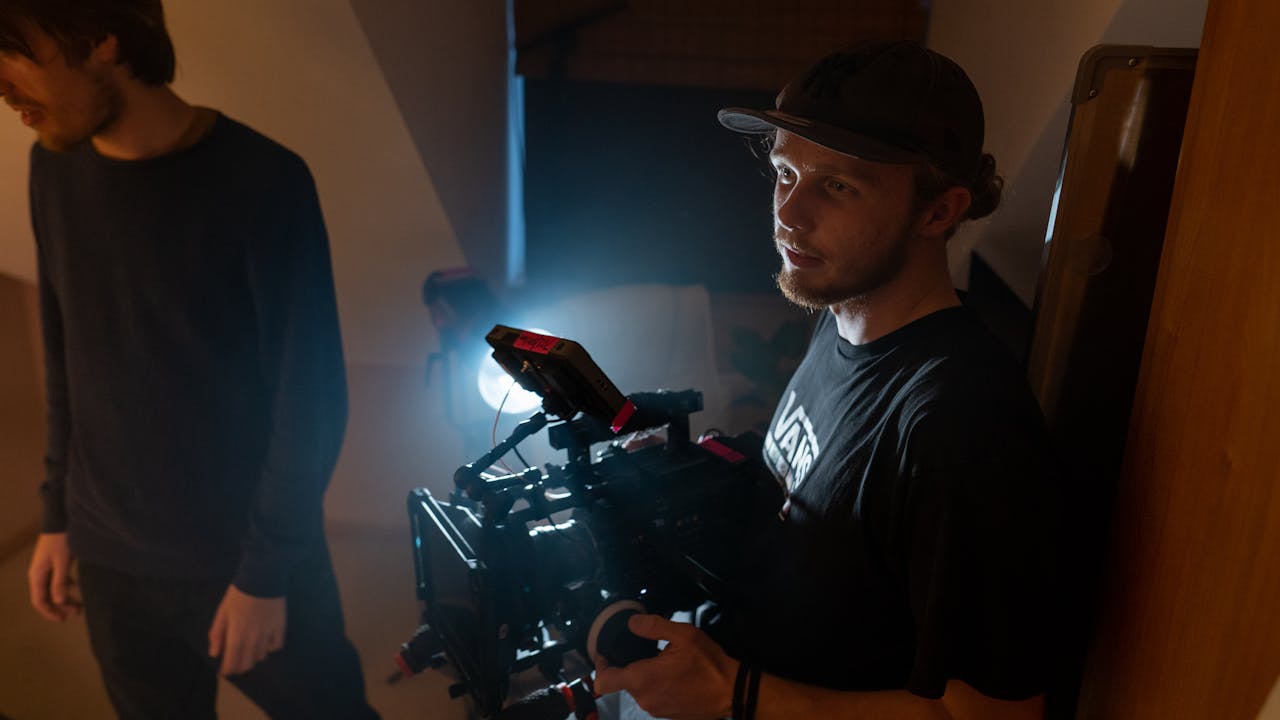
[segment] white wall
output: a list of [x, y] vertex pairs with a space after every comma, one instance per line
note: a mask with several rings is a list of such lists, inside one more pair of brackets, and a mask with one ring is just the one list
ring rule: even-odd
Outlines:
[[969, 251], [975, 249], [1029, 307], [1033, 303], [1051, 200], [1064, 146], [1070, 109], [1069, 96], [1080, 57], [1095, 44], [1151, 45], [1161, 47], [1198, 47], [1207, 0], [934, 0], [928, 45], [953, 58], [967, 70], [983, 98], [987, 117], [987, 149], [994, 154], [1006, 184], [1005, 197], [997, 213], [958, 234], [950, 248], [954, 279], [961, 285], [967, 281]]

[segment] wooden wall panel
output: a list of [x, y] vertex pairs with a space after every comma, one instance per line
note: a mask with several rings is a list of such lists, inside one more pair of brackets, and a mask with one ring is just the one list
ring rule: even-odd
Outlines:
[[1213, 0], [1210, 4], [1130, 431], [1123, 479], [1115, 513], [1108, 587], [1081, 698], [1080, 718], [1200, 718], [1254, 720], [1280, 672], [1280, 254], [1280, 64], [1274, 50], [1280, 7], [1274, 0]]

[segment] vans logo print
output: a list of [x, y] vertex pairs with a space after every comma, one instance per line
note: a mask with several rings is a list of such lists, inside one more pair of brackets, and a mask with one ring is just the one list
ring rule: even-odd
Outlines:
[[777, 477], [783, 479], [789, 494], [794, 493], [803, 482], [820, 451], [816, 434], [803, 406], [796, 402], [796, 393], [792, 391], [775, 425], [766, 437], [764, 451], [766, 461]]

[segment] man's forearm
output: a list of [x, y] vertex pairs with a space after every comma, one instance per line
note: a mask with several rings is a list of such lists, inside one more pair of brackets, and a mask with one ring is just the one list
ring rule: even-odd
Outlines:
[[[621, 667], [597, 666], [596, 690], [602, 694], [628, 690], [639, 705], [651, 715], [678, 720], [705, 720], [727, 716], [731, 706], [752, 704], [749, 698], [735, 697], [735, 674], [742, 683], [742, 667], [702, 630], [653, 615], [635, 615], [628, 620], [627, 628], [643, 639], [668, 641], [666, 648], [655, 657], [636, 661]], [[752, 720], [790, 720], [794, 718], [844, 718], [898, 720], [1043, 720], [1043, 695], [1020, 701], [1001, 700], [988, 696], [964, 682], [953, 679], [947, 682], [941, 699], [928, 699], [903, 690], [881, 691], [840, 691], [784, 679], [773, 675], [761, 675]]]

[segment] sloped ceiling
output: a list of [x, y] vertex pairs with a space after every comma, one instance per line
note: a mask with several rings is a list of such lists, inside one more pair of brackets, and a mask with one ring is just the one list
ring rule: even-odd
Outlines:
[[437, 179], [436, 191], [469, 264], [497, 285], [507, 274], [505, 254], [507, 223], [506, 159], [507, 89], [508, 68], [506, 0], [350, 0], [422, 161], [431, 177]]

